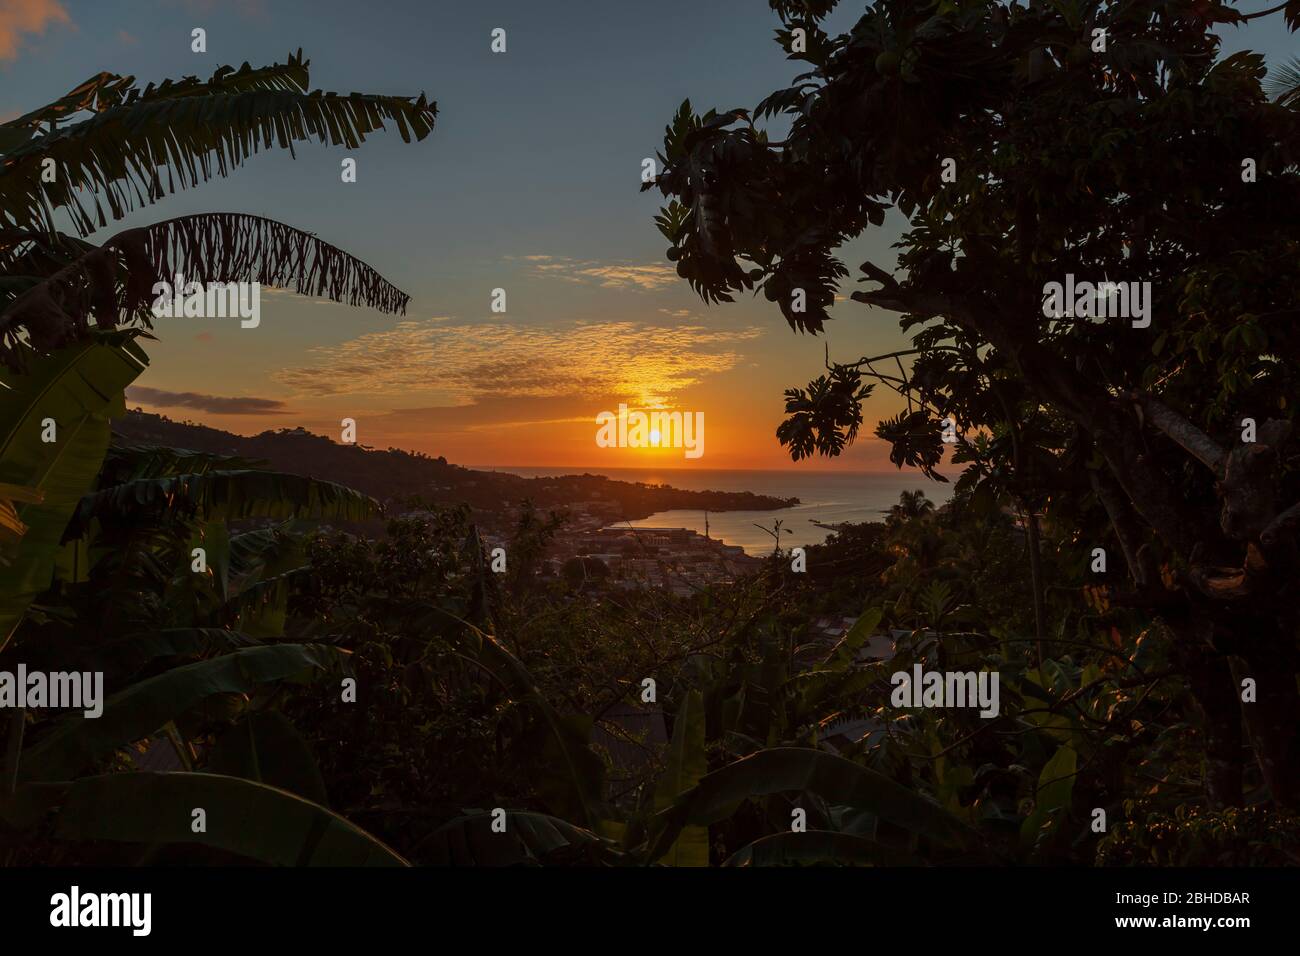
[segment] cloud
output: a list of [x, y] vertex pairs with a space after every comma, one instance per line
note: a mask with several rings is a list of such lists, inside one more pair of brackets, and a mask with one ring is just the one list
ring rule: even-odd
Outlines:
[[342, 303], [332, 299], [320, 297], [307, 297], [292, 289], [276, 286], [261, 286], [260, 295], [276, 298], [283, 297], [289, 300], [316, 305], [341, 305]]
[[71, 24], [71, 19], [59, 0], [3, 0], [0, 4], [0, 61], [16, 58], [21, 43], [20, 34], [42, 35], [50, 24]]
[[532, 263], [531, 270], [534, 275], [565, 280], [570, 282], [599, 285], [604, 288], [633, 288], [645, 291], [655, 291], [672, 286], [680, 281], [673, 266], [665, 264], [603, 264], [589, 260], [577, 260], [567, 257], [526, 256], [522, 258]]
[[118, 40], [125, 46], [132, 47], [139, 45], [139, 39], [125, 29], [119, 29], [117, 33]]
[[606, 404], [628, 399], [646, 407], [668, 404], [677, 392], [740, 364], [745, 357], [733, 348], [762, 335], [760, 328], [729, 330], [686, 325], [661, 326], [632, 321], [575, 322], [559, 327], [456, 323], [442, 318], [403, 321], [391, 329], [367, 334], [335, 346], [311, 348], [311, 364], [277, 372], [272, 379], [304, 395], [383, 394], [420, 394], [442, 405], [467, 405], [492, 394], [530, 397], [585, 396]]
[[217, 414], [240, 415], [269, 415], [288, 411], [283, 401], [251, 397], [222, 397], [190, 392], [174, 392], [141, 386], [133, 386], [127, 389], [126, 395], [129, 400], [152, 406], [167, 407], [185, 407]]
[[367, 420], [382, 426], [386, 432], [420, 435], [483, 432], [568, 423], [591, 423], [594, 416], [591, 400], [572, 396], [530, 397], [503, 393], [483, 396], [469, 404], [446, 406], [424, 406], [393, 409], [384, 413], [367, 415]]

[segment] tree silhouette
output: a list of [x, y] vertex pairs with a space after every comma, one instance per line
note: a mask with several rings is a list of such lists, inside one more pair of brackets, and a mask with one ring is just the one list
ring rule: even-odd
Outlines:
[[[1120, 5], [881, 0], [840, 36], [822, 29], [837, 0], [771, 0], [783, 24], [777, 39], [807, 70], [751, 110], [697, 113], [685, 102], [667, 129], [657, 186], [669, 200], [657, 220], [680, 274], [707, 303], [761, 290], [795, 331], [821, 333], [848, 270], [836, 255], [845, 242], [882, 224], [891, 209], [906, 219], [897, 273], [867, 261], [852, 299], [870, 308], [868, 319], [898, 312], [912, 349], [828, 366], [827, 376], [787, 393], [788, 420], [777, 434], [796, 459], [813, 451], [834, 456], [856, 435], [864, 393], [880, 383], [908, 397], [908, 411], [877, 426], [895, 461], [932, 472], [943, 453], [942, 418], [957, 423], [954, 460], [969, 466], [959, 486], [988, 508], [1014, 501], [1037, 536], [1037, 515], [1123, 557], [1130, 586], [1112, 589], [1111, 603], [1143, 612], [1173, 638], [1166, 650], [1205, 714], [1209, 798], [1218, 805], [1241, 803], [1241, 720], [1272, 800], [1300, 806], [1300, 713], [1296, 607], [1300, 475], [1289, 439], [1300, 358], [1300, 258], [1293, 225], [1300, 216], [1300, 119], [1291, 96], [1271, 102], [1262, 89], [1264, 58], [1248, 51], [1220, 58], [1215, 26], [1245, 19], [1229, 5], [1211, 0], [1140, 0]], [[1149, 288], [1148, 312], [1090, 321], [1079, 308], [1045, 309], [1050, 286], [1077, 281], [1131, 283], [1130, 297]], [[789, 136], [775, 143], [755, 123], [776, 115], [790, 121]], [[1295, 29], [1300, 3], [1269, 11]], [[1258, 700], [1241, 702], [1244, 679], [1256, 681]]]

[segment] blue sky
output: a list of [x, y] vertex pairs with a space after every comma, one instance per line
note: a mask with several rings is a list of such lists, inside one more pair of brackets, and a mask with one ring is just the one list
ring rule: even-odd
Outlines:
[[[230, 177], [137, 212], [104, 233], [192, 211], [252, 211], [294, 224], [363, 257], [414, 298], [405, 320], [284, 295], [267, 296], [259, 329], [243, 331], [226, 320], [160, 328], [152, 367], [140, 382], [157, 398], [191, 393], [190, 405], [141, 405], [247, 433], [294, 424], [332, 433], [343, 415], [357, 418], [364, 443], [412, 447], [456, 460], [498, 464], [589, 464], [596, 452], [588, 436], [564, 425], [616, 404], [621, 395], [667, 397], [716, 417], [718, 434], [737, 437], [701, 461], [703, 468], [788, 465], [772, 434], [782, 417], [782, 389], [819, 374], [827, 342], [836, 359], [905, 347], [894, 316], [843, 304], [826, 338], [795, 336], [765, 299], [706, 309], [674, 275], [652, 221], [657, 195], [638, 193], [640, 162], [660, 145], [664, 126], [685, 97], [699, 107], [750, 106], [798, 72], [771, 40], [777, 21], [762, 0], [699, 0], [440, 3], [393, 0], [11, 0], [20, 30], [11, 50], [0, 37], [0, 116], [13, 116], [55, 98], [99, 70], [134, 74], [141, 82], [211, 72], [219, 65], [281, 61], [300, 46], [310, 58], [312, 86], [329, 90], [430, 96], [440, 107], [438, 126], [425, 142], [406, 146], [395, 133], [379, 134], [357, 151], [358, 183], [340, 184], [342, 149], [303, 144], [295, 161], [282, 151], [260, 156]], [[1226, 52], [1249, 46], [1280, 60], [1293, 43], [1270, 22], [1226, 32]], [[511, 429], [553, 429], [549, 460], [512, 461]], [[879, 443], [864, 439], [835, 468], [889, 468]], [[856, 245], [852, 253], [889, 264], [897, 223]], [[260, 398], [259, 415], [216, 415], [200, 396]], [[488, 296], [495, 286], [508, 289], [508, 314], [491, 315]], [[198, 25], [207, 30], [208, 53], [192, 53], [189, 32]], [[490, 52], [490, 30], [507, 30], [507, 53]], [[844, 4], [833, 25], [850, 23], [864, 4]], [[891, 414], [894, 404], [882, 395], [867, 415]]]

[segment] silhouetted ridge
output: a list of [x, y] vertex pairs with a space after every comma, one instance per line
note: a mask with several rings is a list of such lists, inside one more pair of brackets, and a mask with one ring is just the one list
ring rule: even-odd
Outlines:
[[540, 508], [553, 508], [583, 502], [600, 507], [610, 521], [640, 519], [661, 511], [681, 509], [734, 510], [775, 510], [799, 503], [797, 498], [780, 498], [748, 492], [692, 491], [615, 480], [589, 473], [552, 477], [528, 478], [504, 472], [473, 470], [416, 452], [399, 449], [376, 450], [363, 445], [342, 444], [302, 428], [282, 429], [247, 437], [192, 422], [181, 422], [136, 409], [113, 423], [116, 443], [151, 444], [257, 459], [275, 470], [338, 482], [375, 497], [387, 505], [398, 505], [417, 497], [430, 504], [446, 505], [464, 503], [482, 511], [496, 512], [527, 498]]

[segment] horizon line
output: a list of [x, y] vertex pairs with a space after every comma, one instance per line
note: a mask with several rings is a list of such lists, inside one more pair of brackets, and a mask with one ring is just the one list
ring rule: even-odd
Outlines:
[[[480, 471], [509, 471], [513, 469], [542, 470], [557, 470], [574, 469], [568, 473], [577, 474], [582, 472], [597, 473], [608, 471], [636, 471], [640, 472], [655, 471], [674, 472], [711, 471], [716, 472], [802, 474], [816, 473], [821, 474], [882, 475], [909, 475], [914, 473], [919, 479], [932, 482], [917, 469], [868, 470], [819, 468], [759, 468], [725, 467], [701, 468], [689, 466], [661, 467], [626, 466], [558, 465], [511, 465], [467, 463], [460, 467]], [[946, 477], [957, 476], [962, 472], [938, 472]]]

